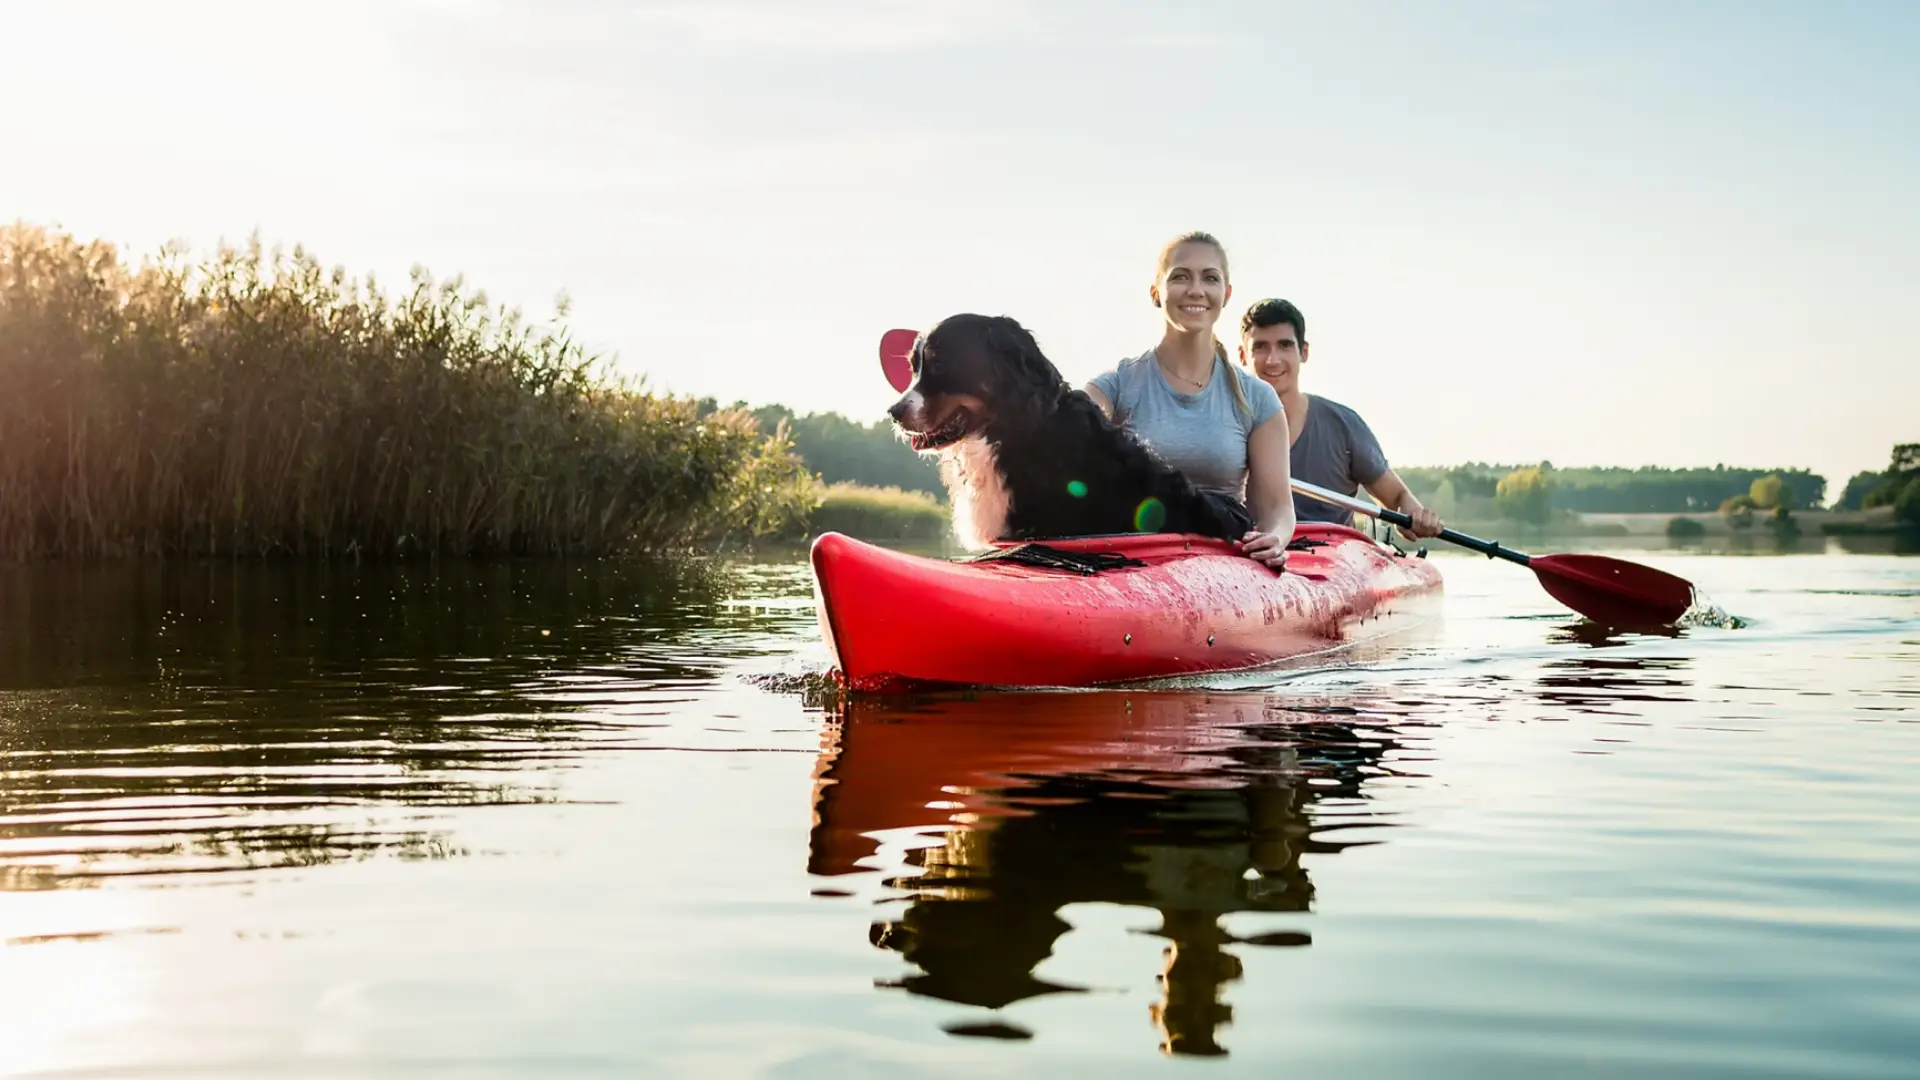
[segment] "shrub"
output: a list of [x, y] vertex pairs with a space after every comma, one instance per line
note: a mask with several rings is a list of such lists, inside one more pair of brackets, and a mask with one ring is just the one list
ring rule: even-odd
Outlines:
[[1666, 527], [1666, 534], [1669, 538], [1681, 540], [1701, 538], [1706, 534], [1706, 527], [1698, 520], [1688, 517], [1674, 517], [1669, 520]]
[[804, 477], [780, 437], [764, 437], [744, 413], [697, 416], [695, 403], [652, 394], [610, 373], [557, 329], [537, 329], [453, 281], [437, 282], [417, 269], [405, 294], [390, 301], [371, 278], [356, 283], [296, 248], [290, 258], [254, 243], [191, 265], [172, 249], [134, 270], [111, 247], [25, 226], [0, 228], [0, 558], [101, 555], [246, 555], [272, 553], [601, 553], [779, 531], [809, 500]]
[[1496, 488], [1495, 505], [1501, 515], [1518, 522], [1545, 524], [1550, 518], [1552, 484], [1548, 467], [1541, 465], [1514, 470], [1499, 481]]
[[1794, 493], [1791, 487], [1784, 484], [1779, 474], [1771, 474], [1754, 480], [1750, 485], [1749, 498], [1754, 509], [1773, 510], [1779, 508], [1791, 509]]

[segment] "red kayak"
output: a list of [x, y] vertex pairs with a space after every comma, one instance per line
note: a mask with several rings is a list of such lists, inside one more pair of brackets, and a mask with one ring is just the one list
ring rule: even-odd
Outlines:
[[1297, 529], [1286, 572], [1277, 574], [1221, 541], [1186, 535], [1140, 534], [1001, 545], [971, 560], [943, 560], [893, 551], [830, 532], [817, 537], [810, 551], [820, 629], [843, 682], [853, 690], [889, 692], [926, 684], [1020, 687], [1088, 686], [1195, 673], [1241, 670], [1352, 644], [1399, 628], [1407, 616], [1426, 613], [1442, 592], [1441, 575], [1426, 558], [1403, 554], [1350, 527], [1306, 522]]

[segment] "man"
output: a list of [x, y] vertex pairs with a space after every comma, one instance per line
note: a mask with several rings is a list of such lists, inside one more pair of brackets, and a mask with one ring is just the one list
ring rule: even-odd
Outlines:
[[[1264, 299], [1249, 307], [1243, 316], [1239, 359], [1277, 392], [1286, 415], [1291, 441], [1291, 477], [1352, 497], [1363, 486], [1379, 505], [1410, 515], [1414, 526], [1399, 530], [1411, 538], [1437, 536], [1444, 526], [1439, 516], [1425, 508], [1390, 467], [1379, 443], [1364, 420], [1349, 407], [1322, 397], [1310, 397], [1300, 389], [1300, 369], [1308, 360], [1309, 347], [1304, 328], [1304, 316], [1294, 304], [1282, 299]], [[1296, 492], [1293, 496], [1297, 520], [1348, 523], [1352, 517], [1347, 510]]]

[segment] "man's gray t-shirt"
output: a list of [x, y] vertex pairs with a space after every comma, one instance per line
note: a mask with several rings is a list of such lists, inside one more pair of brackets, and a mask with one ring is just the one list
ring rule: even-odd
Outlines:
[[[1113, 407], [1115, 419], [1126, 425], [1162, 459], [1183, 473], [1198, 487], [1244, 500], [1248, 468], [1247, 441], [1252, 431], [1281, 410], [1276, 391], [1250, 373], [1219, 358], [1206, 388], [1198, 393], [1177, 392], [1164, 376], [1152, 349], [1140, 356], [1121, 361], [1115, 368], [1090, 380]], [[1227, 380], [1237, 379], [1251, 414], [1239, 410]]]
[[[1342, 404], [1320, 397], [1310, 395], [1306, 419], [1290, 450], [1290, 472], [1293, 479], [1305, 481], [1344, 495], [1357, 495], [1361, 486], [1376, 482], [1388, 469], [1388, 462], [1373, 432], [1357, 413]], [[1297, 521], [1351, 523], [1352, 512], [1299, 493], [1293, 494]]]

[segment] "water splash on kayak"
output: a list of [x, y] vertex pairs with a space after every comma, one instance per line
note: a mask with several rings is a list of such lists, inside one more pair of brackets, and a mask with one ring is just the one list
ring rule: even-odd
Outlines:
[[805, 707], [830, 709], [844, 696], [844, 687], [833, 669], [824, 662], [807, 666], [749, 673], [742, 676], [742, 681], [768, 693], [797, 697]]

